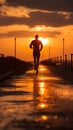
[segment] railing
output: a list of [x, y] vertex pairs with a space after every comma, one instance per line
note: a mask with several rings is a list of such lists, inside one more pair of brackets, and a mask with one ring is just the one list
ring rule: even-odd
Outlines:
[[71, 68], [73, 68], [73, 54], [71, 54]]
[[49, 59], [49, 63], [53, 65], [60, 66], [68, 68], [73, 68], [73, 54], [71, 54], [70, 57], [69, 61], [67, 55], [65, 55], [64, 61], [62, 57], [63, 56], [58, 57], [54, 57]]

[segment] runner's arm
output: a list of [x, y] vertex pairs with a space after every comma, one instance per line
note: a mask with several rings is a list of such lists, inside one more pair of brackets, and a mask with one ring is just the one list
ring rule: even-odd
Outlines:
[[42, 42], [40, 42], [40, 52], [42, 50], [43, 46]]
[[30, 47], [32, 50], [33, 46], [33, 42], [31, 42]]

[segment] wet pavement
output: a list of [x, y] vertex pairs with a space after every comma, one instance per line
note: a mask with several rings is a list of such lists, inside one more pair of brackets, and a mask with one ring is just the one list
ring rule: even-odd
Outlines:
[[39, 67], [39, 72], [36, 76], [35, 70], [32, 69], [26, 72], [26, 74], [12, 76], [7, 80], [0, 84], [0, 130], [49, 130], [61, 130], [65, 129], [66, 130], [71, 129], [73, 130], [73, 85], [65, 83], [67, 82], [62, 79], [62, 78], [55, 76], [52, 71], [45, 66], [41, 65]]

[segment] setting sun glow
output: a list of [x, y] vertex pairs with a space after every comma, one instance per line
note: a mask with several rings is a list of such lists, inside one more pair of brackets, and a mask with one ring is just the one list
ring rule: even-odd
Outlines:
[[45, 45], [49, 43], [49, 39], [47, 38], [40, 37], [39, 39], [39, 41], [40, 39], [44, 46]]

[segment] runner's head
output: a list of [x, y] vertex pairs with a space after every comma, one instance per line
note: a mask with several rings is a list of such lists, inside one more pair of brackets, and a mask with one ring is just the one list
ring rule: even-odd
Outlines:
[[39, 36], [37, 35], [35, 35], [35, 39], [38, 39]]

